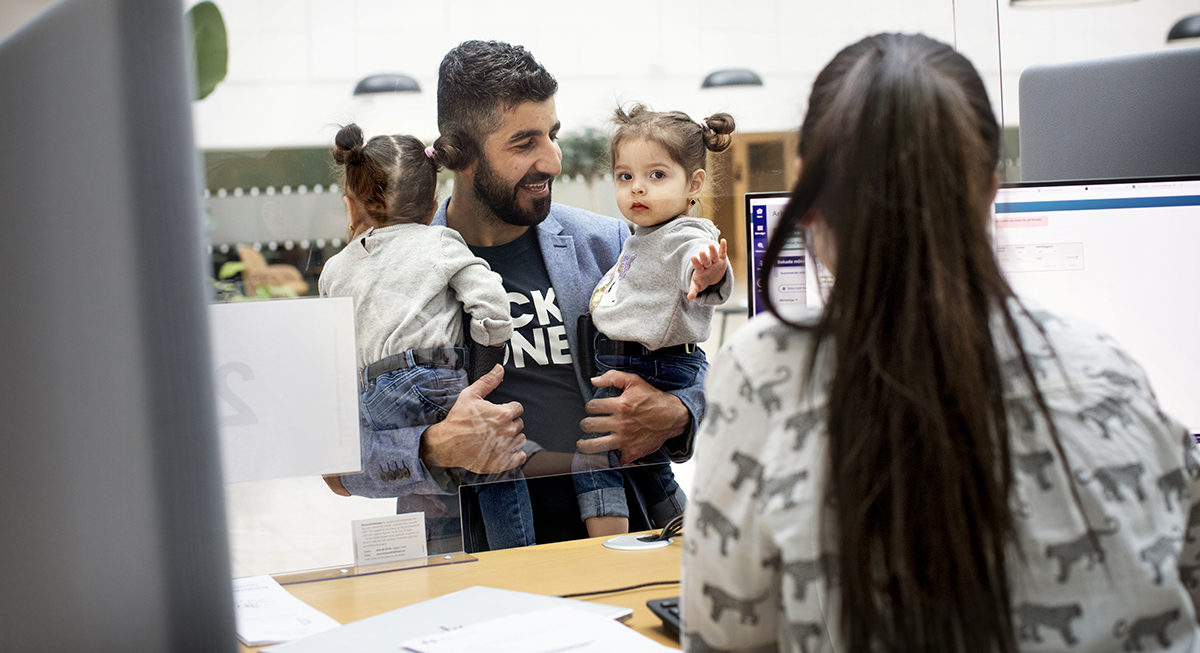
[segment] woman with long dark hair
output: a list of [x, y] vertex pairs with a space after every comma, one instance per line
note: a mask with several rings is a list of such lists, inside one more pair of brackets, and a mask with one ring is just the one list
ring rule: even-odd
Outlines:
[[800, 137], [801, 174], [767, 253], [767, 273], [788, 237], [803, 229], [809, 247], [837, 277], [823, 311], [784, 311], [768, 299], [771, 313], [744, 326], [719, 354], [708, 377], [709, 410], [697, 440], [697, 485], [687, 519], [683, 582], [684, 638], [686, 650], [904, 651], [1127, 650], [1200, 650], [1194, 590], [1200, 585], [1200, 540], [1188, 515], [1200, 512], [1200, 470], [1191, 433], [1162, 413], [1140, 369], [1101, 331], [1019, 301], [998, 269], [989, 235], [989, 207], [996, 191], [1000, 133], [983, 85], [972, 65], [948, 46], [924, 37], [886, 34], [865, 39], [841, 51], [816, 78]]

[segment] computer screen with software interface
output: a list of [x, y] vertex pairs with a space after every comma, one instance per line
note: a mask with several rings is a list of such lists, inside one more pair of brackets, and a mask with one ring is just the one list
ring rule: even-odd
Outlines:
[[766, 311], [765, 294], [769, 289], [771, 299], [779, 306], [801, 306], [820, 307], [832, 283], [832, 275], [807, 250], [803, 234], [798, 232], [789, 239], [770, 274], [764, 278], [762, 269], [769, 240], [779, 222], [780, 216], [790, 197], [790, 192], [746, 192], [745, 203], [747, 255], [748, 303], [750, 316]]
[[1110, 333], [1145, 370], [1163, 409], [1196, 433], [1200, 433], [1200, 273], [1200, 177], [1136, 181], [1131, 180], [1015, 184], [999, 190], [994, 209], [994, 243], [999, 263], [1016, 293], [1041, 305], [1048, 311], [1085, 318]]
[[[1017, 294], [1052, 312], [1084, 318], [1110, 333], [1145, 370], [1164, 410], [1200, 435], [1200, 177], [1143, 180], [1019, 183], [999, 189], [994, 210], [994, 243], [1001, 268]], [[767, 245], [790, 195], [786, 192], [746, 193], [747, 269], [750, 315], [765, 311], [765, 291], [779, 305], [821, 306], [834, 280], [806, 248], [802, 234], [795, 234], [783, 249], [774, 270], [765, 278], [761, 273]]]

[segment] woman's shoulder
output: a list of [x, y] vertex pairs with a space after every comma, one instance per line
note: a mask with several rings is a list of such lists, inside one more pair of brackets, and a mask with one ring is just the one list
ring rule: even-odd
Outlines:
[[815, 327], [821, 315], [821, 310], [817, 308], [797, 307], [781, 309], [781, 314], [785, 321], [768, 312], [757, 314], [736, 330], [723, 346], [722, 350], [735, 350], [744, 355], [756, 355], [765, 353], [780, 354], [795, 349], [799, 350], [806, 349], [810, 338], [811, 329]]
[[758, 379], [764, 383], [772, 379], [779, 379], [789, 385], [799, 382], [807, 371], [809, 357], [811, 353], [811, 327], [815, 326], [820, 316], [820, 309], [798, 308], [782, 311], [786, 322], [768, 313], [759, 314], [737, 329], [721, 348], [714, 362], [714, 368], [734, 366], [749, 379]]
[[[1056, 385], [1116, 384], [1130, 386], [1145, 384], [1144, 374], [1141, 368], [1113, 336], [1099, 326], [1085, 319], [1049, 310], [1031, 301], [1013, 299], [1009, 304], [1025, 354], [1042, 388], [1049, 389]], [[1003, 344], [999, 347], [1003, 364], [1005, 359], [1015, 361], [1015, 350]], [[1009, 372], [1018, 373], [1015, 363], [1007, 366]]]

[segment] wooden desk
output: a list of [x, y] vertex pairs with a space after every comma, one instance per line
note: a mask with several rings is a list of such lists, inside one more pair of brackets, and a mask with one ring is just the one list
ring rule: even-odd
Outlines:
[[[478, 560], [456, 564], [397, 570], [384, 573], [285, 585], [291, 593], [343, 624], [379, 614], [451, 592], [477, 585], [551, 595], [558, 595], [623, 587], [651, 581], [680, 580], [682, 537], [677, 537], [671, 546], [647, 551], [616, 551], [602, 546], [603, 538], [599, 538], [472, 554]], [[634, 612], [626, 624], [655, 641], [678, 648], [678, 643], [664, 633], [660, 621], [645, 605], [647, 600], [677, 596], [680, 592], [678, 585], [663, 585], [644, 589], [580, 598], [589, 601], [632, 608]], [[240, 651], [258, 651], [244, 646], [239, 643]]]

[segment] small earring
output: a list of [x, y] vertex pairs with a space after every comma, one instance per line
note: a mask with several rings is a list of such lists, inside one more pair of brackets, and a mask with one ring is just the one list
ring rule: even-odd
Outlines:
[[697, 200], [693, 198], [693, 199], [690, 200], [690, 204], [691, 206], [695, 206], [697, 202]]

